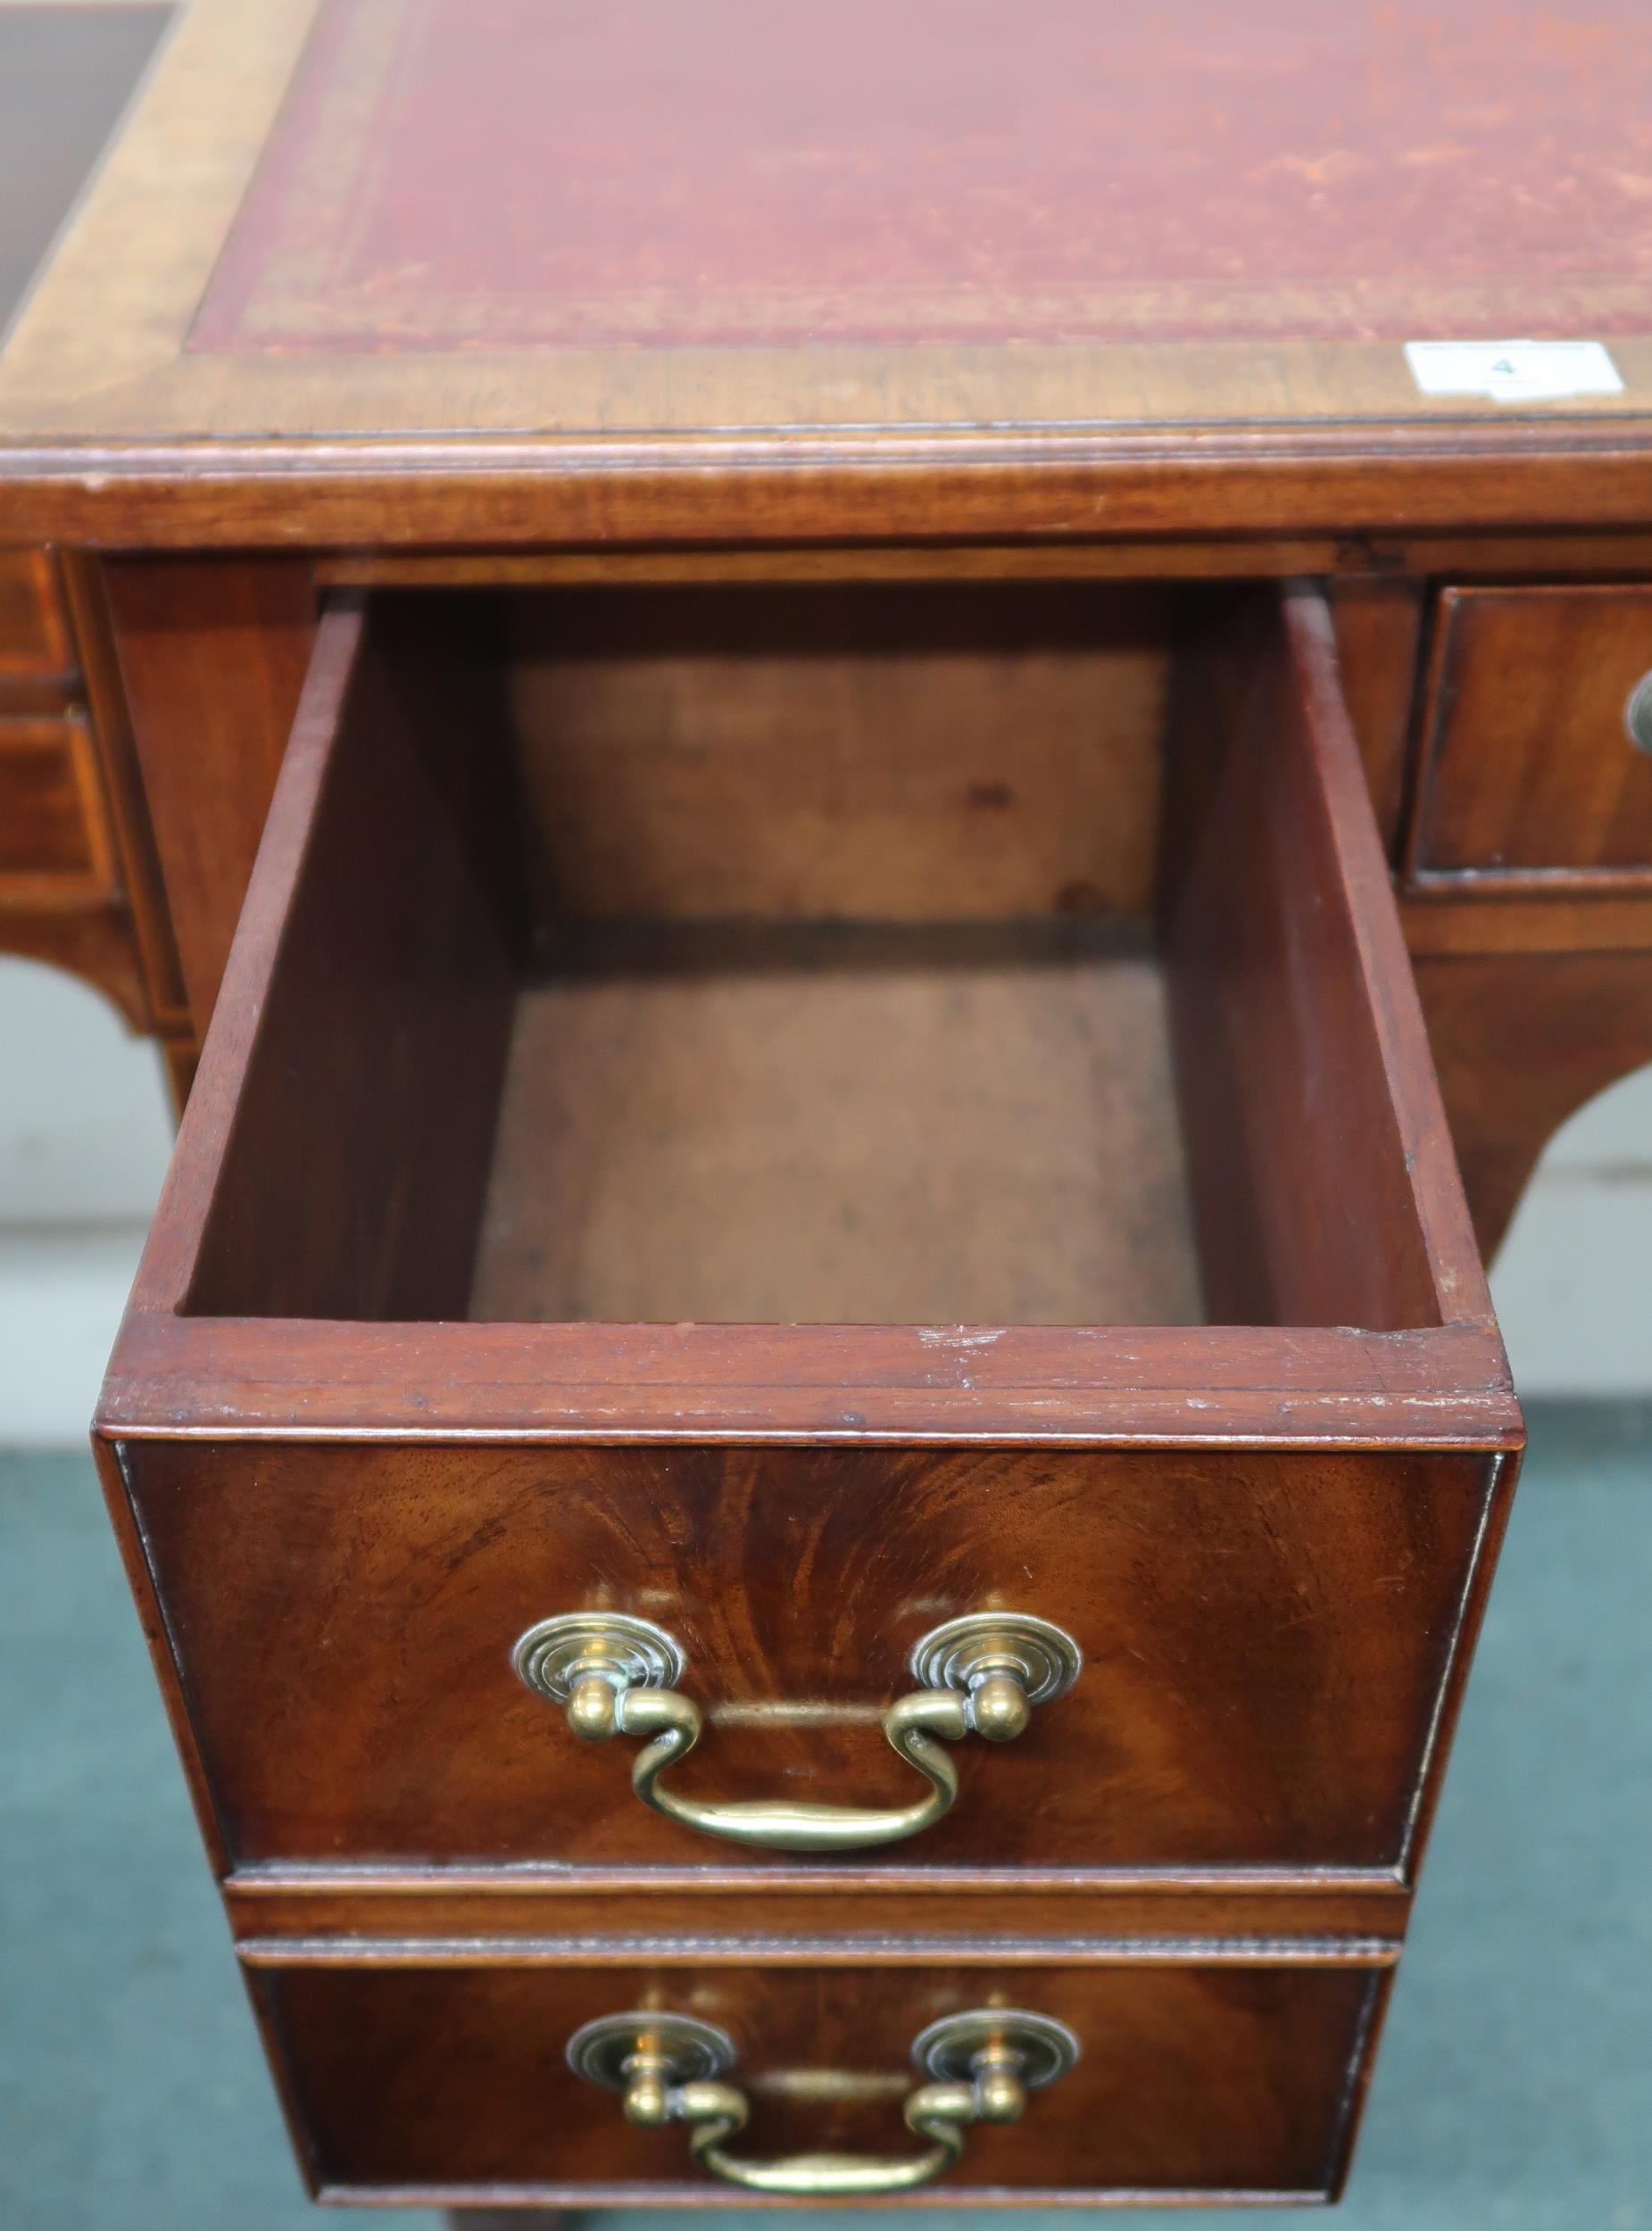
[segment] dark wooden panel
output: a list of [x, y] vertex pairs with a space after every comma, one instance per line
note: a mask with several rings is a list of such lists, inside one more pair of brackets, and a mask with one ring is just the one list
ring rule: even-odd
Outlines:
[[[270, 443], [226, 431], [212, 445], [212, 471], [193, 471], [201, 453], [173, 433], [118, 448], [57, 435], [29, 444], [7, 490], [8, 528], [20, 535], [179, 553], [369, 547], [403, 557], [434, 546], [478, 556], [563, 546], [605, 555], [609, 546], [805, 552], [864, 543], [1039, 546], [1090, 554], [1112, 578], [1182, 573], [1189, 559], [1224, 578], [1294, 576], [1308, 566], [1363, 574], [1374, 564], [1429, 566], [1436, 542], [1457, 563], [1500, 571], [1593, 572], [1644, 553], [1635, 534], [1652, 512], [1652, 444], [1642, 454], [1616, 427], [1503, 416], [1488, 424], [1454, 417], [1445, 463], [1433, 424], [1288, 427], [1277, 449], [1259, 447], [1252, 429], [1149, 434], [1087, 425], [1075, 434], [1036, 432], [1017, 449], [1000, 434], [765, 435], [687, 451], [679, 437], [548, 435], [444, 444], [368, 433], [324, 450], [326, 469], [296, 473]], [[1343, 523], [1334, 543], [1310, 542], [1330, 518]], [[1116, 539], [1097, 546], [1094, 523], [1104, 518]], [[442, 380], [440, 396], [476, 392]], [[818, 366], [829, 352], [799, 352]]]
[[1415, 580], [1338, 581], [1326, 587], [1333, 625], [1342, 693], [1365, 767], [1378, 831], [1391, 851], [1399, 838], [1408, 783], [1408, 750], [1423, 610], [1423, 585]]
[[0, 902], [49, 892], [95, 898], [112, 895], [115, 885], [113, 857], [98, 787], [90, 735], [83, 719], [9, 718], [0, 714]]
[[135, 944], [147, 990], [151, 1027], [174, 1038], [192, 1035], [181, 970], [112, 638], [100, 569], [95, 560], [79, 553], [62, 557], [60, 568], [81, 668], [80, 685], [88, 710], [103, 794], [120, 859], [123, 896], [130, 915], [129, 935]]
[[1183, 1106], [1209, 1315], [1216, 1323], [1346, 1323], [1387, 1329], [1491, 1315], [1356, 746], [1340, 690], [1331, 624], [1322, 598], [1306, 592], [1240, 599], [1188, 655], [1175, 709], [1165, 906]]
[[919, 1846], [891, 1846], [868, 1864], [1106, 1867], [1399, 1866], [1498, 1466], [1485, 1456], [1141, 1448], [1116, 1452], [255, 1446], [208, 1441], [129, 1443], [120, 1458], [231, 1854], [240, 1859], [726, 1863], [742, 1857], [643, 1809], [628, 1787], [629, 1742], [589, 1749], [516, 1679], [509, 1656], [518, 1635], [549, 1613], [604, 1604], [655, 1618], [680, 1637], [711, 1727], [680, 1779], [697, 1794], [902, 1803], [913, 1778], [880, 1739], [878, 1713], [910, 1685], [906, 1659], [920, 1635], [942, 1618], [1001, 1603], [1057, 1620], [1089, 1656], [1081, 1681], [1011, 1746], [964, 1745], [957, 1808]]
[[1413, 852], [1419, 873], [1481, 870], [1515, 875], [1568, 870], [1636, 878], [1652, 889], [1652, 752], [1637, 747], [1626, 729], [1626, 708], [1632, 690], [1652, 673], [1652, 588], [1574, 587], [1449, 589], [1441, 596], [1425, 734], [1425, 768]]
[[310, 659], [315, 627], [315, 597], [306, 564], [287, 559], [242, 562], [120, 559], [107, 563], [104, 576], [139, 763], [194, 1021], [203, 1032], [211, 1015]]
[[1231, 1965], [1106, 1961], [1032, 1970], [984, 1963], [858, 1969], [828, 1957], [812, 1972], [632, 1961], [573, 1969], [469, 1964], [367, 1971], [333, 1965], [258, 1970], [253, 1982], [322, 2192], [468, 2192], [484, 2203], [500, 2186], [521, 2196], [734, 2202], [739, 2195], [689, 2164], [682, 2127], [640, 2133], [626, 2125], [618, 2098], [575, 2078], [563, 2059], [567, 2039], [584, 2020], [642, 2005], [686, 2012], [724, 2027], [735, 2041], [754, 2112], [736, 2151], [754, 2159], [806, 2151], [904, 2154], [914, 2147], [898, 2111], [911, 2083], [910, 2041], [931, 2020], [980, 2005], [1025, 2005], [1067, 2023], [1084, 2048], [1075, 2069], [1032, 2098], [1021, 2124], [972, 2132], [960, 2163], [928, 2197], [943, 2207], [951, 2195], [1323, 2195], [1338, 2181], [1350, 2089], [1385, 1983], [1382, 1970], [1269, 1966], [1265, 1957]]
[[1150, 910], [1158, 807], [1160, 730], [1172, 626], [1166, 596], [1155, 588], [975, 583], [947, 586], [689, 588], [543, 594], [511, 600], [512, 701], [544, 903], [560, 916], [728, 917], [936, 921]]
[[1593, 891], [1542, 892], [1521, 887], [1511, 891], [1500, 878], [1475, 878], [1465, 881], [1436, 879], [1411, 885], [1402, 895], [1402, 920], [1407, 945], [1415, 958], [1468, 956], [1652, 952], [1652, 892]]
[[[513, 954], [497, 857], [503, 816], [488, 784], [487, 693], [467, 630], [408, 610], [366, 634], [359, 604], [334, 610], [323, 625], [269, 838], [271, 882], [292, 878], [295, 899], [278, 928], [278, 962], [267, 991], [223, 1026], [252, 1033], [245, 1090], [227, 1136], [188, 1293], [192, 1311], [236, 1315], [251, 1306], [289, 1317], [463, 1315], [511, 1009]], [[254, 944], [270, 932], [254, 900], [243, 934]], [[502, 768], [495, 726], [494, 771]]]
[[0, 680], [58, 681], [72, 675], [74, 654], [53, 565], [48, 553], [39, 550], [0, 549]]
[[397, 1965], [411, 1957], [409, 1945], [517, 1944], [537, 1960], [603, 1943], [694, 1939], [703, 1958], [738, 1962], [757, 1938], [772, 1962], [813, 1964], [829, 1941], [923, 1961], [975, 1942], [1014, 1943], [1017, 1958], [1059, 1965], [1083, 1939], [1162, 1945], [1166, 1938], [1216, 1940], [1240, 1958], [1266, 1944], [1272, 1957], [1323, 1961], [1327, 1941], [1338, 1940], [1349, 1956], [1397, 1955], [1409, 1919], [1410, 1890], [1396, 1875], [1303, 1870], [1218, 1880], [1197, 1872], [1075, 1876], [1071, 1870], [1017, 1870], [1011, 1896], [1002, 1880], [937, 1864], [914, 1845], [908, 1859], [875, 1871], [817, 1856], [765, 1870], [761, 1879], [713, 1860], [670, 1869], [365, 1869], [358, 1865], [262, 1866], [235, 1870], [223, 1885], [227, 1907], [245, 1958], [268, 1963], [316, 1956], [338, 1937], [350, 1938], [357, 1960]]

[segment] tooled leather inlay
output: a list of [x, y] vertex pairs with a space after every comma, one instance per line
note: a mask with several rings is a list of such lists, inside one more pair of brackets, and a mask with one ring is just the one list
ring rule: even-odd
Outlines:
[[1645, 330], [1652, 257], [1652, 39], [1645, 0], [328, 0], [195, 325], [191, 346], [210, 351], [431, 351], [679, 345], [1540, 336]]

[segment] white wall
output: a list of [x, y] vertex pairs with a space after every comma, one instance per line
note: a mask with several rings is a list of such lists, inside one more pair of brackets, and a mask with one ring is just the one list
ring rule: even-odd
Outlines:
[[54, 970], [0, 957], [0, 1443], [80, 1443], [170, 1147], [171, 1121], [158, 1051], [129, 1035], [112, 1008], [86, 985]]
[[1525, 1393], [1652, 1392], [1652, 1068], [1618, 1082], [1575, 1116], [1550, 1144], [1492, 1271], [1491, 1284], [1517, 1383]]
[[[171, 1124], [157, 1053], [132, 1038], [97, 994], [56, 972], [0, 957], [0, 1443], [79, 1443], [169, 1153]], [[1491, 1281], [1518, 1382], [1525, 1392], [1652, 1392], [1652, 1070], [1623, 1082], [1579, 1115], [1551, 1146]]]

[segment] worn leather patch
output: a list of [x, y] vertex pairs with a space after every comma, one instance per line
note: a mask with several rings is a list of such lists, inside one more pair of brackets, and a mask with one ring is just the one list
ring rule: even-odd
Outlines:
[[197, 320], [191, 346], [207, 351], [434, 351], [815, 343], [973, 344], [1611, 334], [1643, 328], [1652, 262], [1652, 53], [1643, 0], [1440, 0], [1431, 7], [1366, 0], [840, 0], [815, 8], [768, 0], [328, 0]]

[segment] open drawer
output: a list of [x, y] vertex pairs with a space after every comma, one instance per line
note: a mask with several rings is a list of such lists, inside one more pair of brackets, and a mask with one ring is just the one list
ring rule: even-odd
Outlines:
[[[1162, 787], [1108, 778], [1113, 748], [1083, 642], [1027, 640], [1026, 622], [913, 647], [884, 611], [876, 639], [757, 656], [726, 613], [715, 657], [649, 639], [605, 661], [578, 638], [525, 661], [515, 620], [475, 593], [342, 603], [328, 612], [163, 1201], [112, 1364], [98, 1424], [110, 1486], [224, 1862], [777, 1868], [848, 1852], [880, 1867], [1405, 1870], [1412, 1861], [1522, 1438], [1317, 596], [1306, 592], [1184, 616]], [[809, 766], [770, 747], [793, 703]], [[718, 739], [754, 753], [750, 781], [729, 781]]]

